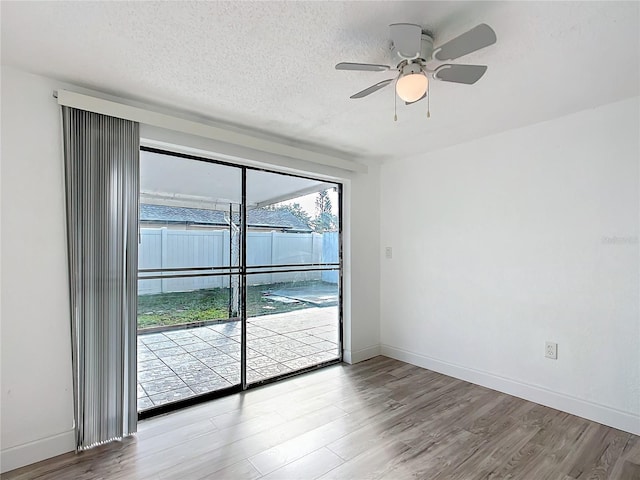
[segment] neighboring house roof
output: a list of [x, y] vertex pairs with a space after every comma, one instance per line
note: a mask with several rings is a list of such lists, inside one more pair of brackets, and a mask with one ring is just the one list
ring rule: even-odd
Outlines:
[[[184, 223], [202, 225], [228, 226], [228, 222], [225, 219], [225, 212], [213, 210], [146, 204], [140, 204], [140, 222]], [[257, 208], [247, 211], [248, 227], [269, 228], [298, 232], [311, 232], [312, 230], [307, 223], [286, 210], [272, 210]], [[235, 218], [233, 222], [237, 223], [239, 219]]]

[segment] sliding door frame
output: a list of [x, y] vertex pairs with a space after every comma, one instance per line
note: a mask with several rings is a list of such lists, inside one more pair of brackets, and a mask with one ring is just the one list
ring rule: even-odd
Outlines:
[[[227, 275], [239, 275], [240, 281], [240, 310], [241, 336], [240, 383], [233, 386], [194, 396], [174, 402], [154, 407], [138, 412], [138, 419], [141, 420], [244, 391], [272, 383], [342, 362], [343, 358], [343, 267], [343, 182], [331, 180], [328, 182], [336, 184], [338, 196], [338, 308], [338, 343], [339, 353], [338, 358], [326, 361], [291, 372], [260, 380], [249, 384], [246, 377], [247, 369], [247, 311], [246, 300], [247, 278], [249, 274], [246, 263], [247, 243], [247, 210], [246, 206], [247, 190], [247, 171], [251, 170], [317, 181], [325, 181], [314, 177], [252, 166], [236, 164], [230, 162], [140, 145], [140, 151], [199, 161], [241, 169], [241, 194], [240, 219], [241, 223], [240, 264], [237, 268], [229, 267], [230, 273], [203, 273], [198, 276]], [[279, 270], [262, 270], [252, 273], [283, 273], [291, 271], [309, 271], [307, 270]], [[316, 268], [317, 271], [335, 271], [337, 268]], [[294, 265], [283, 265], [283, 267], [297, 266], [301, 267], [310, 266], [304, 263]], [[151, 279], [155, 277], [142, 277], [138, 275], [138, 279]], [[270, 266], [252, 266], [251, 268], [265, 268]]]

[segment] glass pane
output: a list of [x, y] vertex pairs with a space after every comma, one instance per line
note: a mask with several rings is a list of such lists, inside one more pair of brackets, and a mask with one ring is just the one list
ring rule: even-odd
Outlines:
[[241, 172], [240, 168], [199, 160], [195, 160], [172, 155], [140, 151], [140, 172], [141, 194], [144, 196], [188, 202], [202, 202], [209, 207], [216, 202], [225, 205], [229, 203], [241, 204]]
[[247, 266], [338, 263], [338, 233], [339, 201], [337, 184], [267, 172], [248, 170], [247, 175]]
[[138, 317], [138, 410], [143, 410], [239, 384], [240, 366], [239, 275], [228, 275], [239, 268], [240, 232], [238, 224], [241, 195], [241, 169], [196, 160], [142, 151], [141, 157], [140, 235], [139, 248]]
[[[339, 340], [339, 200], [337, 184], [259, 171], [247, 171], [247, 381], [253, 383], [306, 368], [340, 358]], [[312, 266], [336, 265], [336, 270], [314, 271]]]
[[258, 275], [247, 275], [247, 358], [247, 380], [251, 383], [298, 370], [339, 358], [339, 289], [337, 283], [322, 280], [322, 272], [289, 272], [273, 274], [267, 283], [261, 283], [265, 277]]
[[[223, 320], [236, 317], [233, 311], [232, 298], [232, 290], [229, 286], [231, 276], [215, 276], [213, 277], [203, 277], [176, 279], [184, 284], [181, 289], [174, 288], [173, 280], [139, 280], [138, 309], [138, 334], [150, 333], [182, 326], [186, 328], [189, 324]], [[184, 285], [190, 283], [196, 285], [184, 290]], [[209, 286], [203, 288], [198, 288], [205, 283]], [[163, 281], [165, 284], [164, 291], [161, 286]]]

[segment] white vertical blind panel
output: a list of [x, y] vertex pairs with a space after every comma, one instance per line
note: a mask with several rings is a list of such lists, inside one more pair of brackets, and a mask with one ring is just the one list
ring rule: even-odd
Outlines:
[[137, 421], [136, 398], [137, 257], [139, 203], [139, 125], [133, 122], [63, 106], [63, 120], [70, 290], [76, 432], [77, 450], [83, 450], [134, 433]]

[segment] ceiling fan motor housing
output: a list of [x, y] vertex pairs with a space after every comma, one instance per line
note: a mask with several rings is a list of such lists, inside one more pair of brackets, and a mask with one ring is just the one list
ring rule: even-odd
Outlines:
[[[421, 50], [417, 59], [413, 60], [415, 62], [425, 63], [432, 58], [431, 56], [434, 49], [433, 44], [433, 38], [428, 35], [424, 33], [421, 36]], [[403, 56], [401, 56], [393, 43], [391, 49], [391, 55], [392, 59], [390, 63], [397, 68], [401, 68], [405, 63], [406, 65], [408, 59]]]
[[413, 74], [422, 73], [422, 68], [420, 64], [416, 63], [408, 63], [402, 67], [400, 71], [402, 76]]

